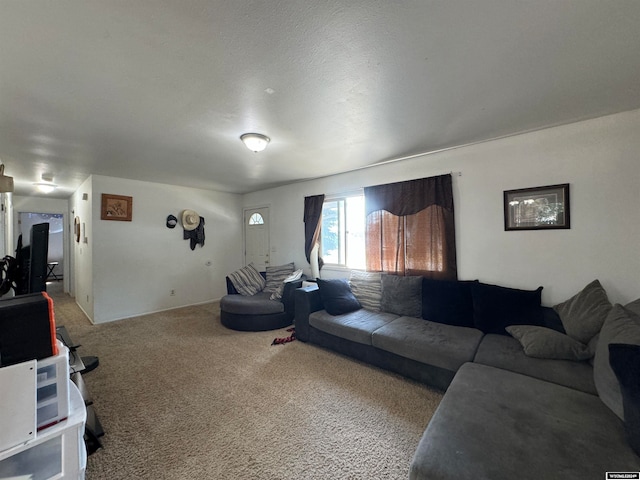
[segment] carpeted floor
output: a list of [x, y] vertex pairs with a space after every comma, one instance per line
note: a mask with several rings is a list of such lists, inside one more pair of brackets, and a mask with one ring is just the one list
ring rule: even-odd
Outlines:
[[441, 393], [401, 377], [299, 341], [271, 346], [273, 338], [288, 336], [285, 330], [255, 333], [231, 331], [220, 325], [218, 303], [179, 309], [101, 325], [91, 325], [71, 298], [50, 288], [55, 304], [57, 325], [65, 325], [76, 343], [81, 344], [80, 355], [98, 355], [100, 367], [84, 376], [107, 435], [102, 438], [104, 448], [89, 457], [86, 475], [87, 480], [150, 479], [407, 479], [410, 461], [420, 438], [441, 397]]

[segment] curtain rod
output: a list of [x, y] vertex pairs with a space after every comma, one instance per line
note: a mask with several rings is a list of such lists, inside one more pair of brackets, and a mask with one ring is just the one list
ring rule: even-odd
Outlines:
[[[353, 194], [358, 194], [366, 187], [358, 187], [354, 189], [354, 188], [349, 189], [349, 190], [325, 194], [325, 199], [339, 198], [352, 195]], [[452, 175], [452, 177], [462, 177], [462, 171], [449, 171], [448, 174]], [[438, 175], [431, 175], [432, 177], [437, 176], [444, 175], [443, 173]], [[391, 183], [396, 183], [395, 181]], [[403, 180], [398, 181], [402, 182]]]

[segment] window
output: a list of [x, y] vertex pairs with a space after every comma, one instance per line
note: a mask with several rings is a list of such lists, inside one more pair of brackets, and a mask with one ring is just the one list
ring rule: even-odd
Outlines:
[[250, 216], [249, 221], [249, 225], [262, 225], [264, 224], [264, 220], [261, 214], [259, 213], [254, 213]]
[[457, 265], [455, 245], [455, 228], [453, 203], [452, 180], [450, 174], [363, 188], [366, 199], [366, 233], [367, 245], [366, 258], [368, 271], [379, 271], [402, 275], [422, 275], [430, 278], [452, 280], [457, 279]]
[[365, 220], [364, 197], [362, 193], [352, 195], [336, 196], [326, 198], [323, 204], [320, 244], [320, 254], [325, 264], [358, 269], [365, 269]]

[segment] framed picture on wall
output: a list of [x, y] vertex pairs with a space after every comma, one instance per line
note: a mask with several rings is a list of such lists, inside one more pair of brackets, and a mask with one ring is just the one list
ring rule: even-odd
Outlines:
[[569, 184], [563, 184], [504, 191], [504, 225], [506, 231], [521, 230], [570, 229], [570, 215]]
[[125, 196], [109, 194], [102, 194], [101, 205], [101, 220], [128, 221], [132, 221], [132, 196]]

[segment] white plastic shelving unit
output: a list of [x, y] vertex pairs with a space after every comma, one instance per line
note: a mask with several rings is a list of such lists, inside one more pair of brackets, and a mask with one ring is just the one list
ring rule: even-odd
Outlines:
[[70, 377], [69, 372], [69, 350], [59, 341], [57, 341], [59, 354], [37, 361], [36, 385], [37, 391], [36, 401], [37, 415], [37, 429], [41, 429], [52, 425], [68, 417], [69, 413], [69, 394], [68, 381]]
[[86, 418], [86, 409], [80, 392], [70, 379], [67, 380], [69, 399], [69, 413], [66, 419], [51, 426], [38, 431], [34, 439], [0, 452], [0, 479], [27, 478], [31, 480], [53, 480], [66, 479], [83, 480], [86, 467], [87, 456], [83, 437]]
[[58, 340], [58, 354], [38, 361], [32, 360], [0, 369], [3, 390], [2, 405], [0, 412], [0, 450], [0, 480], [9, 479], [49, 480], [70, 479], [84, 479], [87, 455], [83, 436], [86, 419], [86, 408], [80, 392], [69, 376], [69, 350]]

